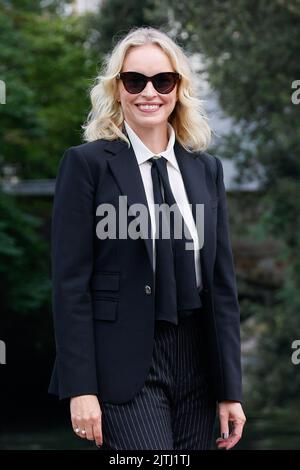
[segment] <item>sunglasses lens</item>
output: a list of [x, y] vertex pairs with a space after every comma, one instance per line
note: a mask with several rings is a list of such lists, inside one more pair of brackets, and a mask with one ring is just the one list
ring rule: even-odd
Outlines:
[[154, 86], [157, 91], [162, 94], [166, 94], [171, 92], [175, 86], [176, 84], [176, 76], [171, 73], [161, 73], [156, 76], [154, 80]]
[[123, 79], [123, 83], [126, 90], [130, 93], [136, 94], [141, 92], [145, 86], [146, 82], [140, 74], [134, 73], [128, 73], [125, 75], [124, 73]]

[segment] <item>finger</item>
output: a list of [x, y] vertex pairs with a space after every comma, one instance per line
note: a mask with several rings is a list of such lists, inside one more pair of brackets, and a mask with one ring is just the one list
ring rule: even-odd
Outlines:
[[244, 424], [240, 422], [234, 422], [233, 425], [233, 429], [227, 441], [227, 449], [229, 449], [235, 446], [241, 438], [242, 436], [243, 428]]
[[73, 420], [72, 418], [72, 427], [75, 434], [78, 435], [80, 431], [80, 427], [76, 421], [77, 420]]
[[103, 444], [102, 427], [101, 419], [98, 419], [94, 425], [93, 426], [93, 432], [96, 445], [100, 446]]
[[218, 449], [225, 449], [227, 448], [228, 440], [229, 439], [225, 439], [219, 438], [216, 440], [216, 442]]
[[85, 428], [86, 433], [86, 437], [87, 439], [92, 441], [94, 440], [93, 429], [92, 425], [90, 423], [86, 423]]
[[221, 412], [219, 417], [220, 423], [220, 430], [221, 436], [224, 440], [225, 439], [229, 436], [229, 426], [228, 419], [228, 415], [229, 414]]
[[226, 440], [226, 443], [224, 440], [224, 445], [223, 444], [222, 449], [224, 446], [227, 451], [228, 450], [235, 446], [238, 442], [240, 440], [241, 436], [236, 435], [232, 435], [231, 437]]
[[85, 430], [86, 425], [84, 420], [77, 420], [77, 429], [79, 429], [79, 432], [76, 432], [77, 436], [83, 439], [86, 439], [86, 428]]
[[79, 437], [81, 437], [80, 434], [80, 432], [83, 426], [82, 427], [80, 416], [72, 415], [71, 413], [71, 420], [74, 433]]
[[225, 440], [226, 442], [229, 435], [229, 434], [228, 413], [221, 412], [219, 415], [220, 427], [220, 431], [221, 437], [219, 437], [216, 441], [219, 447], [220, 445], [223, 446]]

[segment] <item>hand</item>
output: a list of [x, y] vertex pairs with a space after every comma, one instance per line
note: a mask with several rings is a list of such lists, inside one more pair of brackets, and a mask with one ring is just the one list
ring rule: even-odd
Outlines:
[[101, 446], [103, 442], [101, 418], [102, 413], [98, 399], [96, 395], [83, 395], [70, 398], [70, 406], [71, 418], [73, 429], [77, 436], [82, 438], [86, 438], [89, 440], [95, 440], [96, 446]]
[[[246, 419], [242, 407], [240, 403], [235, 401], [224, 401], [219, 403], [218, 410], [220, 425], [221, 436], [224, 434], [229, 437], [222, 438], [224, 437], [217, 438], [216, 443], [219, 449], [223, 449], [227, 450], [235, 446], [240, 439], [242, 435], [243, 429]], [[232, 423], [232, 429], [229, 435], [229, 423]]]

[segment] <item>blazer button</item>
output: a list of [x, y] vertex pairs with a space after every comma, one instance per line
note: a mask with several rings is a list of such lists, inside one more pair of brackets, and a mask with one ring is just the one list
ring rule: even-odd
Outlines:
[[151, 294], [151, 287], [149, 285], [145, 285], [145, 292], [147, 295]]

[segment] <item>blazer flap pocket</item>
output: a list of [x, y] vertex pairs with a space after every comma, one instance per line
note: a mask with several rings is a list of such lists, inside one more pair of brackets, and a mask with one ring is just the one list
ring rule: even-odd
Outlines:
[[117, 318], [117, 312], [118, 302], [117, 300], [109, 299], [100, 299], [93, 301], [93, 305], [94, 319], [104, 320], [109, 321], [115, 321]]
[[95, 290], [116, 291], [119, 290], [119, 286], [120, 274], [118, 273], [97, 273], [92, 277], [91, 284], [91, 290]]

